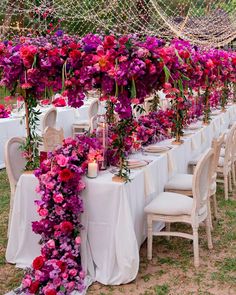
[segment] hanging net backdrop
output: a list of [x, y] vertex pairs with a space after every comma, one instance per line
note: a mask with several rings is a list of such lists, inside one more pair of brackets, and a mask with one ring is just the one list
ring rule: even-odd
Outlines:
[[0, 7], [0, 32], [2, 36], [7, 36], [17, 34], [29, 33], [33, 31], [39, 33], [45, 32], [49, 24], [52, 29], [59, 20], [60, 26], [66, 32], [79, 35], [84, 35], [90, 32], [102, 31], [112, 33], [137, 33], [147, 35], [154, 35], [166, 38], [171, 38], [175, 36], [189, 40], [194, 44], [207, 47], [219, 47], [227, 44], [236, 38], [236, 0], [174, 0], [170, 1], [162, 0], [17, 0], [1, 0]]

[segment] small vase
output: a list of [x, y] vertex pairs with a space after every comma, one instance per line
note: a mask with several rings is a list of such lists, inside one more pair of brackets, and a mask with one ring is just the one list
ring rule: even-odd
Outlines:
[[181, 137], [179, 133], [176, 134], [176, 139], [171, 143], [174, 145], [179, 145], [183, 144], [184, 141], [182, 139], [181, 141]]
[[116, 175], [115, 174], [112, 178], [112, 181], [115, 182], [122, 183], [126, 182], [126, 179], [123, 177]]

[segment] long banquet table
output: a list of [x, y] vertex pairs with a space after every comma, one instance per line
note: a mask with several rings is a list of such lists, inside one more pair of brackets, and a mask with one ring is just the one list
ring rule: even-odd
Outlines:
[[[236, 105], [228, 107], [226, 112], [212, 117], [211, 123], [207, 126], [202, 126], [201, 122], [194, 123], [202, 128], [195, 130], [191, 130], [191, 134], [185, 137], [183, 145], [177, 146], [171, 145], [173, 139], [158, 143], [158, 145], [167, 145], [172, 147], [168, 152], [157, 155], [146, 155], [139, 153], [132, 155], [133, 158], [145, 159], [149, 164], [143, 168], [132, 170], [131, 176], [132, 181], [126, 184], [112, 182], [112, 173], [108, 170], [100, 173], [96, 179], [85, 178], [86, 186], [83, 196], [85, 207], [85, 212], [82, 217], [82, 222], [85, 228], [82, 232], [82, 257], [83, 267], [94, 280], [106, 284], [118, 284], [127, 283], [135, 279], [139, 268], [139, 249], [146, 236], [146, 225], [144, 211], [144, 206], [159, 193], [164, 190], [164, 185], [172, 174], [179, 172], [188, 172], [188, 162], [209, 147], [213, 138], [218, 136], [227, 129], [229, 124], [236, 119]], [[20, 267], [29, 266], [34, 258], [40, 253], [40, 248], [37, 244], [39, 237], [31, 232], [31, 222], [38, 219], [34, 202], [38, 197], [34, 190], [37, 185], [37, 180], [33, 175], [23, 174], [18, 182], [15, 197], [6, 256], [7, 261], [13, 263]], [[156, 224], [160, 231], [164, 224]]]

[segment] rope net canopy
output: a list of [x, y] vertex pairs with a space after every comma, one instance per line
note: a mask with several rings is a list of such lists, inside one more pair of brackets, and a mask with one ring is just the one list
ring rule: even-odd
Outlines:
[[5, 36], [36, 31], [39, 33], [45, 32], [48, 25], [52, 26], [56, 21], [60, 20], [60, 27], [67, 32], [80, 35], [84, 35], [90, 32], [103, 31], [116, 34], [135, 33], [146, 35], [154, 35], [166, 38], [172, 38], [176, 36], [190, 41], [194, 44], [207, 47], [218, 47], [226, 45], [236, 38], [236, 0], [173, 0], [169, 1], [163, 0], [17, 0], [1, 0], [0, 7], [0, 31], [1, 35]]

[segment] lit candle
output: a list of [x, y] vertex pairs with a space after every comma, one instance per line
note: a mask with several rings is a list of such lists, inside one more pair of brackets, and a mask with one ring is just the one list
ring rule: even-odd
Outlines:
[[87, 176], [90, 178], [96, 178], [98, 174], [98, 164], [95, 162], [91, 162], [93, 163], [88, 163], [88, 171]]

